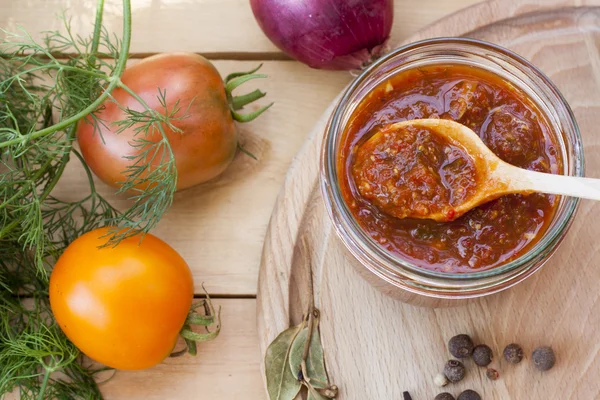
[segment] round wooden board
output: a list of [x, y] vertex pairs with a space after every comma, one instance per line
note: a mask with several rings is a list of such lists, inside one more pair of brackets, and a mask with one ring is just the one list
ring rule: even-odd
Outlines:
[[[315, 283], [315, 298], [322, 315], [320, 328], [331, 382], [340, 386], [340, 399], [375, 400], [402, 399], [402, 391], [409, 390], [415, 400], [431, 399], [441, 390], [433, 385], [433, 378], [448, 358], [446, 342], [454, 333], [470, 333], [476, 341], [490, 345], [497, 354], [493, 366], [500, 371], [501, 378], [493, 383], [485, 377], [485, 370], [466, 360], [468, 375], [461, 383], [445, 388], [457, 396], [465, 388], [474, 388], [486, 399], [600, 399], [600, 241], [600, 226], [597, 222], [600, 203], [582, 202], [575, 222], [559, 250], [540, 272], [514, 288], [463, 307], [440, 309], [418, 308], [389, 298], [367, 284], [350, 265], [353, 261], [337, 237], [326, 214], [318, 185], [319, 154], [324, 126], [332, 108], [332, 104], [317, 124], [307, 142], [293, 163], [275, 207], [265, 243], [259, 279], [258, 326], [262, 354], [278, 333], [299, 322], [306, 307], [308, 277], [311, 272]], [[471, 7], [440, 21], [407, 40], [407, 42], [438, 36], [467, 36], [500, 44], [519, 53], [539, 67], [557, 84], [574, 110], [583, 135], [588, 176], [600, 177], [600, 137], [596, 133], [600, 124], [600, 0], [521, 0], [494, 0]], [[559, 361], [554, 369], [545, 373], [536, 372], [530, 361], [531, 349], [542, 344], [553, 345]], [[517, 366], [507, 365], [499, 354], [505, 345], [515, 341], [524, 345], [527, 359]]]

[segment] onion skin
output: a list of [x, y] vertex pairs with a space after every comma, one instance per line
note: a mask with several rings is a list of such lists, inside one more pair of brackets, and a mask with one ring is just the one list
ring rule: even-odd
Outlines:
[[379, 55], [383, 45], [389, 37], [393, 20], [393, 0], [249, 0], [255, 17], [266, 36], [280, 49], [289, 56], [314, 68], [336, 70], [349, 70], [362, 68]]

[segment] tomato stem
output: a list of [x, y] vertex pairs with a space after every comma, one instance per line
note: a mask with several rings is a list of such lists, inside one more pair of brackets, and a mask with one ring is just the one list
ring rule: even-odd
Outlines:
[[236, 96], [232, 97], [231, 101], [231, 105], [234, 110], [242, 109], [245, 105], [249, 104], [265, 96], [267, 94], [258, 89], [254, 91], [244, 95]]
[[233, 91], [240, 86], [248, 81], [256, 79], [266, 78], [269, 76], [262, 74], [254, 74], [263, 66], [261, 64], [251, 71], [243, 72], [237, 72], [230, 74], [225, 78], [224, 83], [226, 93], [233, 119], [238, 122], [242, 123], [249, 122], [255, 119], [273, 105], [273, 103], [262, 107], [259, 110], [245, 114], [238, 113], [237, 111], [259, 99], [264, 97], [267, 94], [258, 89], [244, 95], [234, 96]]
[[258, 110], [257, 111], [246, 114], [240, 114], [234, 111], [232, 111], [232, 115], [234, 120], [242, 123], [249, 122], [255, 119], [263, 113], [273, 105], [275, 103], [272, 103], [268, 105], [263, 107]]
[[226, 84], [232, 80], [233, 79], [241, 76], [253, 74], [259, 70], [263, 65], [262, 63], [252, 70], [245, 72], [235, 72], [230, 74], [225, 78], [224, 83]]
[[265, 78], [269, 77], [268, 76], [263, 74], [249, 74], [245, 75], [239, 76], [233, 79], [226, 83], [225, 87], [226, 91], [230, 93], [238, 87], [247, 82], [251, 80]]
[[[169, 357], [177, 357], [182, 355], [186, 352], [194, 356], [197, 354], [197, 342], [209, 341], [214, 339], [219, 335], [221, 328], [221, 307], [216, 312], [209, 295], [203, 285], [203, 290], [205, 291], [206, 299], [193, 304], [190, 309], [188, 316], [179, 334], [185, 341], [187, 349], [181, 351], [173, 352]], [[192, 331], [192, 326], [199, 326], [204, 328], [207, 333], [200, 333]], [[210, 331], [209, 327], [216, 323], [215, 331]], [[198, 313], [197, 308], [204, 308], [204, 314]]]

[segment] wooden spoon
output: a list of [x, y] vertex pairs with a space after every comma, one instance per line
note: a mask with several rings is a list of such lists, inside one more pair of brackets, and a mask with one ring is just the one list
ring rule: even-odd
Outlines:
[[470, 195], [461, 204], [452, 204], [453, 212], [450, 216], [447, 211], [434, 211], [419, 215], [409, 215], [414, 218], [424, 218], [443, 222], [457, 218], [475, 207], [504, 195], [513, 194], [529, 194], [536, 192], [563, 195], [600, 200], [600, 179], [574, 177], [536, 172], [516, 167], [503, 161], [498, 157], [487, 147], [476, 133], [469, 128], [459, 123], [444, 119], [415, 119], [384, 126], [383, 131], [400, 130], [410, 127], [426, 129], [430, 132], [446, 138], [452, 144], [463, 148], [474, 161], [477, 175], [477, 183]]

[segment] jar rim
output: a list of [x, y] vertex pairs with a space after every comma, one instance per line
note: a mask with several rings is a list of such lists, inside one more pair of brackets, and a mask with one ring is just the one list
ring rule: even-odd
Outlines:
[[[527, 272], [519, 270], [552, 253], [569, 228], [579, 203], [579, 198], [566, 197], [561, 199], [551, 223], [544, 233], [541, 239], [522, 255], [508, 263], [481, 271], [462, 273], [454, 273], [435, 271], [420, 267], [409, 261], [382, 248], [359, 225], [342, 198], [337, 177], [337, 152], [331, 157], [331, 149], [335, 148], [336, 140], [343, 130], [342, 118], [348, 104], [352, 102], [352, 97], [370, 77], [384, 66], [398, 57], [416, 50], [422, 51], [441, 45], [456, 45], [502, 57], [504, 61], [521, 70], [551, 101], [552, 111], [560, 110], [562, 115], [558, 117], [559, 127], [552, 120], [550, 125], [556, 136], [561, 135], [565, 124], [575, 140], [569, 144], [559, 140], [561, 149], [568, 159], [563, 160], [564, 173], [574, 176], [583, 176], [585, 166], [581, 136], [574, 114], [563, 95], [555, 85], [544, 73], [523, 57], [501, 46], [480, 40], [468, 38], [443, 37], [423, 40], [400, 47], [380, 58], [354, 79], [340, 98], [331, 116], [325, 132], [321, 155], [321, 188], [325, 201], [327, 210], [337, 233], [351, 253], [360, 260], [360, 247], [365, 244], [381, 264], [388, 267], [389, 271], [379, 271], [375, 268], [365, 265], [371, 272], [388, 281], [395, 281], [388, 275], [399, 276], [410, 279], [416, 291], [436, 289], [434, 280], [444, 280], [444, 290], [448, 289], [448, 285], [461, 289], [469, 286], [475, 289], [480, 287], [484, 280], [497, 278], [501, 280], [505, 280]], [[569, 157], [573, 160], [572, 171], [568, 171]], [[341, 218], [334, 214], [334, 205], [341, 213]], [[566, 154], [568, 144], [572, 147], [572, 154]]]

